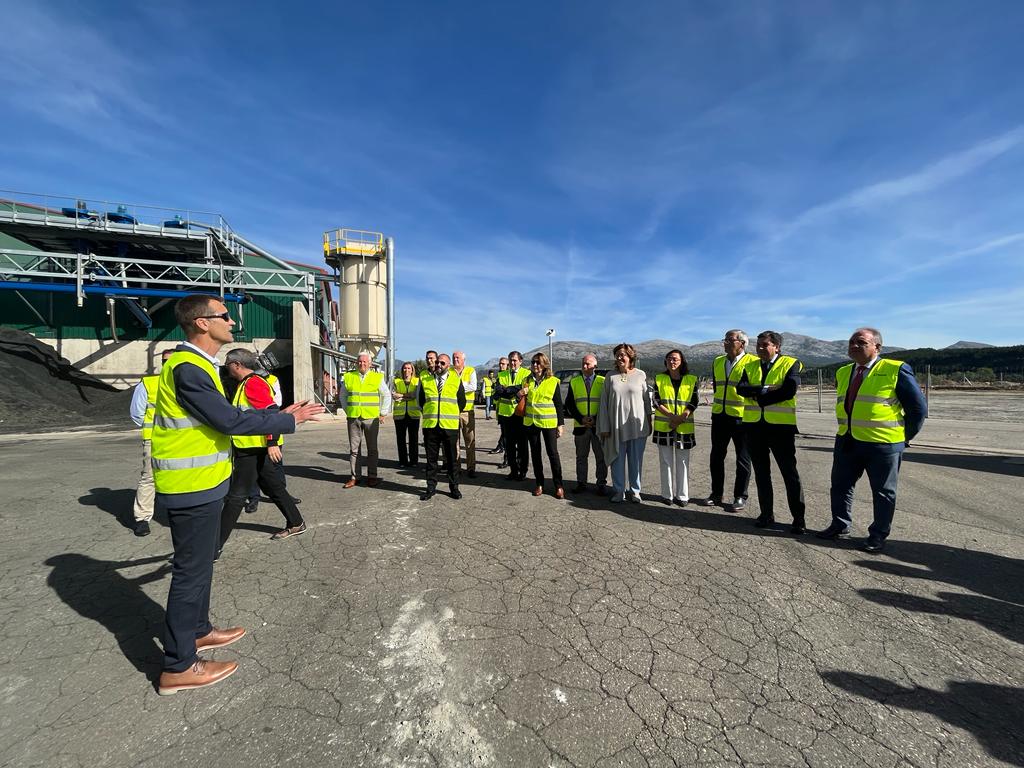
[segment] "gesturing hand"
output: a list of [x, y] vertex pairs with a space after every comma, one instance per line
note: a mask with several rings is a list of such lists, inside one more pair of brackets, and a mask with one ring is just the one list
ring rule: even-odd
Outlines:
[[281, 410], [282, 412], [292, 414], [297, 425], [307, 421], [318, 421], [314, 417], [324, 412], [324, 407], [318, 404], [312, 403], [309, 400], [295, 403]]

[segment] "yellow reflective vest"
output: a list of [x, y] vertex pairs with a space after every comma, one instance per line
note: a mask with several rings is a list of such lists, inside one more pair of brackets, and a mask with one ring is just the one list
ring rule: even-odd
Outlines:
[[368, 371], [362, 378], [358, 371], [350, 371], [344, 374], [343, 381], [346, 391], [346, 403], [345, 410], [347, 418], [378, 418], [381, 413], [381, 405], [380, 386], [383, 380], [383, 374], [378, 371]]
[[177, 399], [173, 374], [176, 367], [182, 364], [194, 364], [210, 376], [217, 390], [223, 395], [224, 391], [219, 375], [211, 362], [199, 354], [189, 351], [177, 351], [165, 362], [160, 375], [152, 436], [152, 459], [153, 475], [156, 491], [162, 494], [177, 494], [201, 491], [215, 488], [230, 477], [232, 469], [232, 446], [230, 437], [195, 419], [181, 406]]
[[[500, 386], [505, 387], [516, 385], [522, 385], [531, 374], [527, 369], [521, 367], [513, 374], [511, 370], [500, 371], [498, 375], [498, 382]], [[497, 403], [498, 416], [512, 416], [515, 410], [515, 402], [509, 398], [498, 398]]]
[[459, 427], [459, 408], [457, 395], [462, 382], [459, 377], [449, 372], [439, 392], [436, 378], [432, 376], [420, 380], [420, 386], [424, 394], [424, 402], [422, 409], [421, 425], [424, 430], [439, 426], [443, 429], [456, 431]]
[[469, 383], [476, 370], [471, 366], [465, 366], [460, 376], [464, 386], [466, 397], [466, 404], [463, 410], [468, 412], [474, 410], [475, 389], [471, 392], [469, 388]]
[[716, 358], [713, 363], [714, 394], [711, 410], [712, 415], [723, 413], [735, 417], [743, 417], [745, 400], [735, 392], [735, 387], [739, 382], [747, 364], [759, 360], [758, 356], [745, 353], [736, 359], [735, 363], [729, 375], [725, 374], [727, 358], [724, 354]]
[[[253, 436], [232, 436], [231, 439], [233, 445], [238, 448], [266, 448], [268, 444], [266, 435], [255, 435]], [[253, 377], [262, 378], [254, 373], [241, 381], [236, 389], [232, 402], [232, 404], [243, 410], [253, 410], [253, 407], [247, 397], [245, 390], [245, 385], [248, 380]], [[273, 396], [273, 390], [271, 386], [271, 393]]]
[[143, 440], [151, 440], [160, 375], [152, 375], [144, 376], [141, 381], [147, 394], [147, 404], [143, 419], [143, 423], [141, 429], [141, 435]]
[[851, 364], [841, 368], [836, 372], [837, 388], [836, 414], [838, 425], [838, 435], [844, 435], [850, 432], [855, 440], [873, 443], [894, 443], [905, 442], [904, 411], [895, 393], [898, 376], [902, 361], [886, 359], [879, 359], [865, 374], [852, 406], [852, 414], [847, 414], [845, 407], [846, 396], [855, 366]]
[[[682, 377], [677, 391], [670, 376], [666, 373], [659, 373], [654, 380], [660, 403], [673, 414], [678, 415], [688, 408], [694, 391], [698, 383], [697, 378], [694, 374], [689, 374]], [[694, 424], [692, 411], [686, 420], [673, 429], [669, 427], [668, 417], [655, 407], [654, 420], [654, 430], [662, 433], [673, 432], [681, 434], [694, 434]]]
[[[744, 398], [743, 423], [758, 423], [763, 418], [766, 423], [781, 425], [797, 425], [795, 394], [793, 398], [776, 404], [762, 407], [753, 398]], [[756, 357], [745, 366], [748, 383], [754, 386], [767, 386], [771, 389], [779, 388], [790, 370], [795, 366], [797, 371], [802, 371], [803, 366], [797, 359], [789, 356], [779, 355], [762, 383], [760, 359]]]
[[394, 385], [397, 392], [402, 395], [413, 394], [413, 398], [408, 400], [402, 399], [396, 399], [393, 408], [393, 414], [396, 419], [407, 417], [419, 419], [421, 415], [420, 407], [416, 395], [418, 389], [420, 384], [420, 378], [413, 376], [407, 384], [404, 379], [399, 378], [395, 380]]
[[490, 397], [493, 391], [493, 382], [489, 376], [483, 379], [482, 386], [482, 392], [484, 397]]
[[535, 426], [542, 429], [549, 429], [558, 428], [557, 415], [554, 403], [554, 395], [560, 383], [560, 379], [550, 374], [538, 384], [534, 377], [530, 377], [527, 383], [528, 392], [526, 398], [524, 421], [524, 426]]
[[[604, 384], [605, 376], [595, 375], [589, 394], [587, 392], [586, 383], [581, 373], [570, 379], [570, 387], [576, 407], [581, 415], [593, 417], [596, 423], [600, 399]], [[575, 427], [584, 427], [578, 419], [574, 419]]]

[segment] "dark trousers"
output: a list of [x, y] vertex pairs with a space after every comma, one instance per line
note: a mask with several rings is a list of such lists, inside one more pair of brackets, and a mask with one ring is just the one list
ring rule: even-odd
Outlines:
[[551, 474], [555, 487], [561, 487], [563, 483], [562, 471], [558, 449], [558, 440], [557, 429], [553, 428], [544, 429], [534, 426], [525, 427], [536, 481], [537, 485], [542, 486], [544, 482], [543, 466], [541, 452], [542, 441], [546, 451], [551, 469]]
[[394, 419], [397, 440], [399, 461], [401, 466], [413, 466], [417, 464], [419, 459], [418, 439], [420, 420], [407, 416]]
[[250, 453], [241, 451], [236, 449], [230, 486], [221, 515], [219, 542], [218, 549], [222, 549], [238, 520], [242, 509], [255, 481], [264, 494], [275, 504], [284, 515], [287, 527], [292, 528], [302, 524], [303, 519], [291, 495], [287, 492], [285, 476], [282, 465], [272, 462], [265, 449]]
[[508, 416], [497, 415], [500, 433], [499, 440], [495, 449], [504, 453], [506, 450], [506, 425], [509, 418]]
[[209, 609], [214, 557], [217, 544], [223, 498], [197, 506], [181, 508], [166, 508], [173, 545], [172, 575], [165, 616], [163, 669], [179, 673], [189, 668], [196, 660], [196, 639], [209, 633], [213, 628], [209, 620]]
[[520, 477], [526, 477], [528, 462], [528, 443], [526, 429], [523, 423], [523, 416], [507, 416], [505, 431], [505, 447], [507, 461], [512, 472]]
[[797, 468], [795, 445], [796, 430], [783, 425], [772, 425], [759, 423], [744, 426], [747, 431], [748, 445], [753, 467], [761, 517], [773, 517], [773, 489], [771, 475], [770, 456], [774, 458], [785, 484], [789, 508], [795, 520], [803, 521], [805, 508], [801, 482]]
[[837, 436], [834, 450], [830, 493], [833, 521], [848, 528], [852, 523], [852, 505], [855, 485], [863, 473], [867, 474], [872, 493], [873, 513], [873, 522], [869, 528], [870, 536], [884, 540], [889, 534], [895, 509], [898, 474], [902, 458], [904, 444], [872, 444]]
[[443, 450], [445, 466], [451, 491], [457, 489], [459, 476], [458, 461], [458, 430], [446, 430], [439, 427], [433, 427], [424, 430], [424, 443], [426, 462], [426, 484], [428, 490], [435, 490], [437, 483], [439, 450]]
[[711, 497], [719, 500], [723, 499], [725, 479], [725, 459], [730, 441], [733, 443], [736, 455], [736, 467], [734, 487], [734, 499], [747, 499], [752, 465], [747, 443], [747, 436], [741, 420], [723, 413], [711, 415], [711, 448], [710, 457]]

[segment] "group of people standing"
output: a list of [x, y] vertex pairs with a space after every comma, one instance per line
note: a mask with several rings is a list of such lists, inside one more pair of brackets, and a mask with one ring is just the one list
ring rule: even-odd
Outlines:
[[[164, 666], [157, 689], [164, 695], [214, 684], [236, 671], [237, 663], [203, 660], [197, 652], [234, 643], [246, 634], [242, 627], [215, 629], [208, 619], [213, 564], [256, 484], [282, 510], [286, 525], [271, 537], [280, 541], [307, 530], [284, 481], [282, 436], [324, 410], [305, 401], [282, 408], [271, 379], [259, 373], [254, 353], [232, 349], [223, 367], [237, 386], [229, 399], [215, 358], [222, 345], [231, 341], [234, 322], [221, 299], [195, 294], [179, 301], [174, 313], [188, 340], [163, 356], [162, 372], [141, 382], [132, 403], [132, 416], [142, 428], [144, 464], [135, 506], [136, 534], [147, 532], [154, 500], [167, 510], [174, 551], [164, 634]], [[510, 480], [524, 481], [532, 458], [534, 496], [545, 493], [545, 455], [555, 498], [566, 498], [558, 447], [566, 418], [572, 418], [576, 461], [575, 495], [588, 492], [590, 455], [596, 462], [595, 490], [615, 503], [641, 501], [641, 476], [648, 437], [658, 448], [662, 503], [684, 507], [689, 503], [689, 456], [696, 442], [693, 414], [698, 407], [698, 383], [680, 349], [670, 350], [650, 386], [632, 345], [623, 343], [613, 348], [614, 370], [600, 376], [595, 355], [585, 354], [563, 401], [560, 383], [544, 353], [533, 354], [528, 370], [518, 350], [501, 359], [496, 379], [483, 389], [495, 402]], [[745, 508], [751, 470], [755, 476], [760, 512], [754, 523], [763, 528], [775, 523], [770, 463], [773, 456], [784, 480], [794, 535], [805, 532], [805, 504], [796, 458], [796, 400], [801, 363], [781, 353], [782, 335], [766, 330], [757, 336], [756, 354], [747, 354], [748, 336], [735, 328], [724, 335], [724, 353], [713, 362], [714, 393], [711, 408], [711, 492], [698, 503], [738, 512]], [[338, 383], [338, 405], [346, 412], [351, 472], [343, 487], [352, 488], [361, 481], [364, 450], [367, 486], [379, 486], [377, 441], [381, 422], [394, 415], [400, 465], [417, 467], [421, 431], [426, 455], [424, 502], [435, 496], [442, 453], [451, 497], [460, 500], [460, 436], [468, 478], [476, 477], [475, 412], [476, 372], [460, 350], [450, 356], [430, 350], [422, 371], [406, 362], [390, 387], [365, 353]], [[858, 328], [849, 339], [848, 354], [853, 362], [837, 371], [836, 415], [838, 424], [831, 478], [831, 524], [816, 535], [835, 540], [850, 534], [854, 485], [865, 472], [871, 485], [874, 516], [863, 550], [879, 552], [891, 530], [901, 455], [926, 418], [928, 409], [909, 365], [880, 357], [882, 338], [876, 328]], [[725, 458], [731, 442], [737, 458], [732, 502], [725, 503]]]

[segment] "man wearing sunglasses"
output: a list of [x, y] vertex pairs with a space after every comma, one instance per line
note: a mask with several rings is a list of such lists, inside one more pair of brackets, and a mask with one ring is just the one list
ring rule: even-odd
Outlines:
[[439, 451], [443, 450], [446, 471], [448, 478], [451, 497], [456, 500], [463, 498], [459, 488], [458, 444], [460, 421], [460, 415], [466, 406], [467, 396], [461, 377], [449, 369], [451, 360], [447, 354], [440, 354], [437, 359], [434, 374], [421, 379], [418, 394], [424, 437], [426, 460], [426, 491], [419, 497], [423, 502], [431, 499], [436, 493]]
[[157, 692], [166, 695], [216, 684], [237, 670], [237, 663], [205, 660], [197, 656], [198, 651], [226, 646], [246, 634], [242, 627], [218, 629], [209, 622], [209, 604], [215, 551], [217, 547], [221, 513], [232, 470], [232, 436], [294, 433], [297, 426], [324, 411], [321, 406], [302, 401], [280, 411], [244, 410], [227, 403], [215, 356], [224, 344], [233, 341], [233, 321], [223, 302], [215, 296], [189, 295], [175, 305], [175, 317], [187, 340], [178, 347], [161, 370], [152, 435], [152, 466], [157, 499], [167, 510], [174, 551], [164, 630], [164, 661]]

